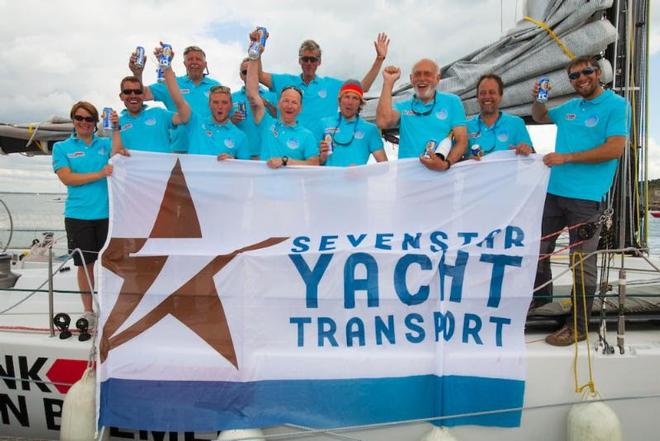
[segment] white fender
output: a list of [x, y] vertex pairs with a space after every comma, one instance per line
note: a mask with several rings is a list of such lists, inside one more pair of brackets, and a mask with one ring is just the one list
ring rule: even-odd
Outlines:
[[423, 435], [420, 439], [420, 441], [457, 441], [457, 439], [450, 433], [448, 428], [444, 427], [433, 427], [430, 431]]
[[264, 436], [263, 432], [259, 429], [243, 429], [239, 430], [225, 430], [221, 432], [216, 441], [246, 440], [262, 441], [264, 440]]
[[76, 383], [72, 385], [65, 397], [62, 409], [60, 436], [60, 441], [87, 441], [95, 439], [96, 427], [96, 387], [95, 370], [89, 367], [80, 379]]
[[573, 405], [570, 409], [567, 420], [567, 441], [623, 441], [623, 436], [620, 422], [614, 411], [603, 402], [589, 402]]

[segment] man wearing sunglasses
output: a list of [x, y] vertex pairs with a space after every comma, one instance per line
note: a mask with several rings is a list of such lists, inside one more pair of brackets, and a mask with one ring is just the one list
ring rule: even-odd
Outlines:
[[[597, 61], [589, 57], [579, 57], [570, 62], [567, 68], [568, 79], [579, 96], [549, 110], [544, 103], [534, 102], [532, 106], [532, 118], [539, 123], [554, 123], [557, 127], [555, 152], [544, 155], [544, 163], [552, 169], [543, 213], [542, 236], [549, 238], [541, 242], [540, 255], [546, 256], [553, 252], [558, 234], [564, 227], [574, 227], [581, 224], [595, 225], [595, 232], [591, 238], [579, 235], [577, 227], [569, 229], [569, 241], [571, 248], [571, 256], [578, 259], [595, 251], [599, 243], [600, 225], [591, 223], [598, 221], [602, 213], [602, 201], [612, 185], [619, 157], [623, 154], [629, 131], [630, 110], [626, 100], [609, 90], [605, 90], [600, 83], [601, 70]], [[584, 319], [584, 310], [590, 315], [597, 284], [597, 269], [596, 254], [585, 259], [573, 272], [575, 293], [577, 298], [574, 310], [577, 316], [577, 326], [574, 330], [572, 315], [566, 325], [546, 338], [547, 343], [558, 346], [571, 345], [576, 337], [578, 341], [585, 340], [588, 326]], [[538, 261], [535, 287], [552, 280], [552, 276], [549, 258]], [[552, 295], [552, 283], [543, 289], [536, 292], [533, 307], [548, 302]], [[538, 90], [538, 82], [533, 91], [535, 97]], [[582, 299], [586, 294], [586, 304]]]
[[[124, 102], [125, 108], [119, 117], [115, 111], [111, 117], [113, 126], [118, 126], [120, 130], [113, 130], [112, 141], [113, 153], [129, 149], [168, 153], [173, 151], [169, 133], [173, 128], [187, 123], [190, 117], [191, 111], [190, 107], [183, 97], [179, 89], [174, 72], [170, 66], [164, 69], [164, 81], [177, 111], [173, 112], [159, 107], [149, 107], [144, 105], [145, 95], [145, 90], [140, 79], [134, 76], [125, 77], [121, 82], [120, 87], [121, 91], [119, 97]], [[160, 47], [156, 51], [156, 58], [160, 52]]]
[[[208, 70], [205, 52], [197, 46], [189, 46], [183, 52], [183, 62], [186, 69], [186, 75], [177, 77], [176, 81], [183, 97], [191, 107], [192, 111], [205, 117], [210, 116], [208, 101], [210, 88], [221, 83], [216, 80], [208, 77]], [[176, 112], [176, 105], [173, 97], [164, 83], [156, 82], [144, 88], [144, 101], [155, 100], [163, 103], [168, 110]], [[185, 129], [182, 127], [171, 132], [172, 151], [187, 151], [188, 146]], [[145, 66], [136, 66], [136, 56], [135, 51], [131, 56], [129, 62], [129, 68], [134, 75], [141, 80]]]
[[[415, 93], [411, 99], [393, 104], [392, 93], [394, 85], [401, 75], [401, 70], [395, 66], [388, 66], [383, 71], [383, 85], [376, 112], [376, 123], [382, 130], [398, 126], [400, 131], [399, 159], [419, 157], [420, 161], [427, 168], [439, 171], [449, 170], [450, 166], [461, 159], [465, 152], [467, 144], [466, 120], [463, 105], [458, 96], [436, 90], [440, 80], [439, 66], [431, 59], [422, 59], [414, 65], [410, 77]], [[444, 159], [434, 155], [424, 155], [427, 142], [432, 140], [437, 145], [450, 134], [454, 138], [453, 147]]]
[[471, 146], [480, 145], [482, 156], [496, 151], [515, 150], [516, 154], [526, 156], [533, 152], [532, 142], [523, 119], [517, 116], [500, 111], [499, 106], [502, 100], [504, 86], [501, 78], [494, 74], [483, 74], [477, 82], [476, 98], [480, 108], [480, 113], [467, 119], [468, 146], [469, 147], [465, 157], [478, 159], [471, 155]]
[[[314, 40], [306, 40], [300, 45], [298, 61], [301, 67], [301, 73], [297, 75], [291, 74], [277, 74], [265, 72], [260, 67], [259, 78], [260, 82], [271, 90], [275, 91], [279, 97], [284, 88], [293, 85], [303, 91], [303, 109], [299, 117], [299, 122], [304, 126], [309, 126], [323, 117], [335, 115], [337, 111], [337, 104], [336, 100], [343, 81], [335, 78], [318, 76], [316, 72], [322, 61], [322, 54], [320, 46]], [[376, 57], [370, 69], [361, 81], [362, 89], [367, 92], [375, 80], [386, 57], [389, 44], [389, 40], [386, 34], [380, 33], [374, 43]], [[250, 39], [255, 41], [260, 37], [256, 31], [250, 35]]]
[[375, 125], [360, 118], [359, 113], [364, 103], [363, 98], [363, 92], [360, 81], [354, 80], [347, 80], [342, 86], [338, 94], [339, 114], [323, 118], [311, 128], [319, 143], [320, 157], [320, 165], [343, 167], [365, 165], [368, 161], [371, 154], [377, 162], [387, 161], [380, 132]]
[[210, 89], [208, 104], [212, 116], [204, 117], [193, 112], [187, 125], [188, 137], [190, 144], [188, 154], [216, 155], [218, 160], [231, 159], [250, 159], [246, 135], [232, 123], [229, 117], [232, 107], [232, 97], [230, 88], [225, 86], [215, 86]]
[[[244, 84], [240, 91], [232, 93], [232, 98], [233, 106], [231, 116], [231, 121], [242, 131], [246, 134], [249, 151], [252, 158], [256, 158], [260, 156], [261, 140], [260, 132], [254, 122], [246, 91], [245, 84], [247, 76], [247, 69], [249, 58], [244, 58], [241, 63], [239, 70], [239, 75]], [[276, 95], [263, 87], [259, 87], [259, 94], [268, 113], [273, 117], [277, 117], [277, 111], [275, 104], [277, 101]]]

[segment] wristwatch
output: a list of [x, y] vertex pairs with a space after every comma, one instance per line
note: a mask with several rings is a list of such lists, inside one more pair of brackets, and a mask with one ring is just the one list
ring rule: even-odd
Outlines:
[[282, 158], [281, 156], [282, 166], [287, 166], [288, 160], [289, 158], [287, 156], [283, 156]]

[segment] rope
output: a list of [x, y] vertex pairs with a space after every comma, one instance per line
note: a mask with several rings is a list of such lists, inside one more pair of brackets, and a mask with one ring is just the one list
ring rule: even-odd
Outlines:
[[536, 25], [546, 31], [548, 34], [556, 43], [570, 60], [574, 60], [575, 56], [572, 51], [568, 48], [554, 31], [544, 22], [536, 20], [528, 16], [524, 16], [523, 18], [528, 21]]
[[[575, 266], [580, 265], [580, 270], [579, 275], [580, 275], [583, 304], [583, 316], [585, 328], [589, 380], [585, 385], [579, 386], [578, 381], [578, 352], [579, 346], [578, 341], [577, 312], [577, 284], [575, 275], [573, 278], [573, 288], [572, 292], [573, 310], [573, 323], [574, 353], [573, 368], [575, 389], [576, 393], [581, 393], [588, 388], [592, 394], [596, 394], [593, 378], [593, 373], [591, 361], [591, 351], [589, 339], [586, 299], [586, 290], [584, 282], [584, 262], [583, 253], [577, 252], [572, 256]], [[580, 262], [574, 262], [579, 258]]]

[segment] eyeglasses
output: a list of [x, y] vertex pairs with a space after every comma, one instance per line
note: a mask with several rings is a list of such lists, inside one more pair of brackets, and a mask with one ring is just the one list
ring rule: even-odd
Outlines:
[[291, 90], [289, 89], [296, 91], [301, 97], [301, 99], [303, 95], [303, 91], [299, 88], [295, 86], [291, 85], [284, 87], [281, 92], [282, 93], [287, 90]]
[[214, 86], [210, 88], [210, 93], [222, 93], [231, 94], [231, 90], [229, 87], [225, 86]]
[[589, 75], [593, 74], [596, 70], [595, 68], [591, 67], [586, 67], [580, 71], [570, 72], [567, 77], [571, 80], [576, 80], [582, 75], [588, 76]]
[[242, 70], [240, 71], [241, 75], [247, 75], [247, 70]]
[[135, 95], [139, 95], [143, 94], [143, 89], [123, 89], [122, 92], [122, 94], [127, 95], [131, 95], [131, 94]]
[[320, 58], [319, 57], [309, 56], [302, 56], [299, 58], [302, 62], [309, 63], [314, 63], [318, 61], [319, 61]]
[[83, 121], [90, 123], [91, 123], [95, 122], [95, 118], [94, 118], [90, 116], [75, 115], [74, 114], [73, 119], [80, 122]]

